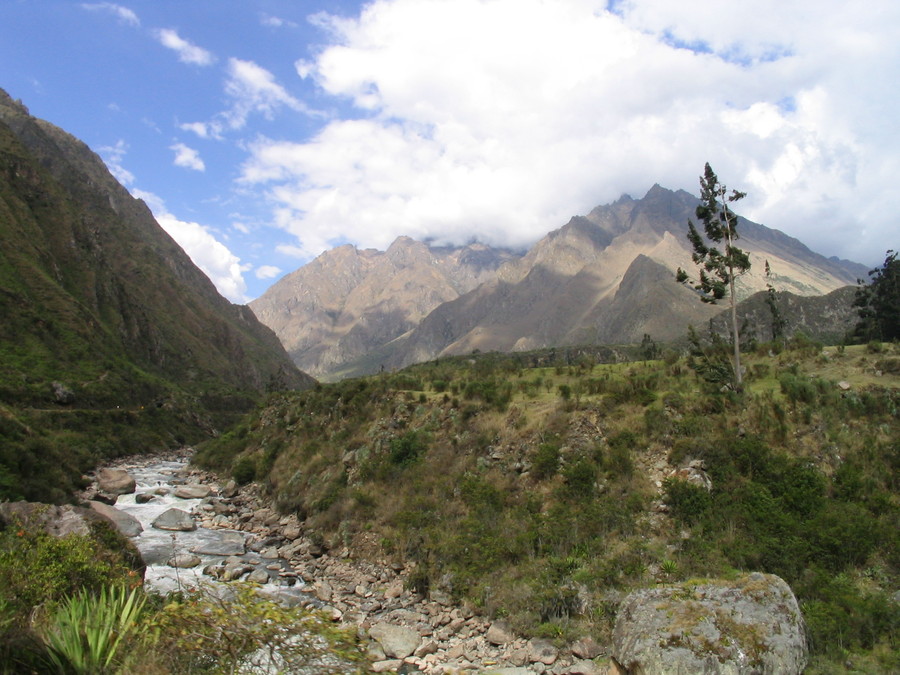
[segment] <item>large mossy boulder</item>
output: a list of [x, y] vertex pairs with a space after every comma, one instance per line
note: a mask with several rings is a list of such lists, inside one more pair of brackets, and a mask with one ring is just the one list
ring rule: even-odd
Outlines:
[[614, 629], [612, 655], [620, 672], [629, 675], [684, 675], [698, 673], [709, 675], [800, 674], [809, 660], [806, 629], [796, 598], [787, 584], [775, 575], [753, 573], [734, 580], [706, 580], [661, 586], [636, 591], [627, 596], [618, 612]]

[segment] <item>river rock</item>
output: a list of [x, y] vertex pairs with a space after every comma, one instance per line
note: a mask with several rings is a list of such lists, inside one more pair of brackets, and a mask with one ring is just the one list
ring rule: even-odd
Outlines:
[[199, 544], [192, 549], [193, 552], [202, 555], [232, 556], [245, 554], [245, 540], [244, 535], [238, 532], [219, 532], [218, 538], [214, 541], [210, 541]]
[[795, 597], [786, 583], [775, 575], [752, 573], [734, 581], [714, 580], [669, 585], [635, 591], [626, 597], [617, 614], [612, 643], [612, 657], [624, 672], [649, 674], [702, 673], [713, 675], [747, 675], [754, 673], [800, 674], [808, 660], [806, 629]]
[[176, 531], [191, 531], [196, 529], [196, 524], [188, 513], [180, 509], [174, 508], [170, 508], [158, 516], [152, 523], [153, 528]]
[[145, 492], [143, 493], [139, 493], [135, 495], [135, 503], [141, 505], [146, 504], [156, 499], [152, 493]]
[[182, 499], [203, 499], [209, 496], [212, 492], [210, 486], [193, 484], [194, 485], [186, 485], [177, 487], [173, 493], [174, 496]]
[[418, 631], [410, 628], [384, 623], [377, 623], [369, 629], [369, 636], [378, 641], [388, 658], [403, 659], [411, 655], [419, 645], [421, 639]]
[[233, 480], [229, 480], [221, 491], [221, 495], [226, 498], [230, 499], [235, 497], [239, 493], [239, 489], [237, 483]]
[[594, 659], [599, 656], [602, 652], [601, 648], [594, 639], [589, 636], [578, 640], [571, 645], [571, 653], [579, 659], [586, 660]]
[[200, 565], [202, 561], [198, 556], [191, 554], [179, 554], [174, 556], [167, 561], [167, 565], [174, 568], [192, 568]]
[[134, 478], [129, 475], [127, 471], [120, 469], [102, 468], [98, 475], [98, 491], [117, 495], [124, 494], [129, 494], [135, 492], [136, 484]]
[[554, 645], [547, 640], [541, 639], [533, 639], [528, 642], [527, 648], [529, 661], [533, 663], [541, 663], [545, 665], [551, 665], [555, 663], [558, 657], [558, 651]]
[[91, 501], [87, 503], [93, 510], [112, 521], [116, 528], [124, 535], [129, 537], [133, 537], [143, 532], [143, 528], [140, 522], [130, 514], [105, 503], [97, 501]]
[[575, 662], [565, 670], [565, 675], [608, 675], [608, 672], [606, 672], [598, 665], [591, 660], [579, 660]]
[[257, 568], [251, 572], [248, 576], [247, 581], [254, 583], [261, 584], [266, 584], [269, 580], [269, 574], [265, 569]]
[[495, 621], [489, 628], [485, 636], [486, 640], [491, 644], [496, 645], [502, 645], [515, 641], [515, 635], [510, 627], [506, 622], [500, 621]]

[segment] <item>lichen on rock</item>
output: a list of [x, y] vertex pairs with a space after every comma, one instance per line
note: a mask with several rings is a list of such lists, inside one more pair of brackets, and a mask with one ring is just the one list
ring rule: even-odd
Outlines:
[[795, 597], [788, 585], [776, 575], [753, 573], [734, 580], [702, 580], [638, 590], [626, 597], [619, 610], [614, 630], [612, 656], [625, 673], [647, 675], [702, 673], [721, 675], [746, 675], [753, 673], [800, 674], [807, 663], [808, 649], [805, 624]]

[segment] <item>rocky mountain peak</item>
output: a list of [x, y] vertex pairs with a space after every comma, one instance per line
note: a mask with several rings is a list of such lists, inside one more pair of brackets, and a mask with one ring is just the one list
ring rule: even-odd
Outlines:
[[[341, 374], [370, 372], [384, 365], [396, 367], [437, 356], [477, 350], [519, 350], [595, 341], [618, 342], [640, 340], [645, 331], [660, 341], [681, 336], [691, 322], [706, 322], [717, 310], [698, 303], [691, 290], [673, 281], [676, 267], [692, 268], [691, 251], [685, 235], [699, 200], [683, 190], [673, 191], [656, 184], [640, 200], [624, 195], [611, 204], [598, 206], [585, 216], [574, 216], [565, 225], [547, 234], [522, 256], [479, 244], [457, 247], [435, 247], [401, 236], [384, 253], [372, 252], [366, 267], [330, 268], [343, 279], [316, 281], [315, 261], [294, 273], [303, 277], [307, 292], [341, 283], [346, 288], [328, 317], [298, 309], [299, 298], [278, 302], [279, 283], [250, 306], [279, 334], [298, 365], [326, 379]], [[855, 281], [860, 272], [813, 253], [796, 239], [741, 219], [742, 245], [750, 254], [754, 268], [739, 282], [739, 299], [765, 289], [764, 259], [778, 272], [781, 289], [802, 295], [823, 294]], [[291, 306], [291, 321], [286, 320], [285, 306]]]

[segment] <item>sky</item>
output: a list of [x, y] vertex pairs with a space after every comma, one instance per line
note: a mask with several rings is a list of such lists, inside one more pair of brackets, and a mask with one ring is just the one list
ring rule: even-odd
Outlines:
[[330, 0], [1, 0], [0, 5], [0, 87], [40, 116], [86, 142], [231, 301], [245, 303], [326, 249], [346, 243], [383, 250], [400, 234], [440, 244], [482, 243], [523, 249], [571, 218], [627, 194], [639, 199], [655, 184], [699, 194], [699, 177], [708, 161], [724, 184], [748, 193], [738, 209], [743, 216], [798, 238], [819, 253], [877, 266], [900, 241], [900, 3], [895, 0], [680, 0]]

